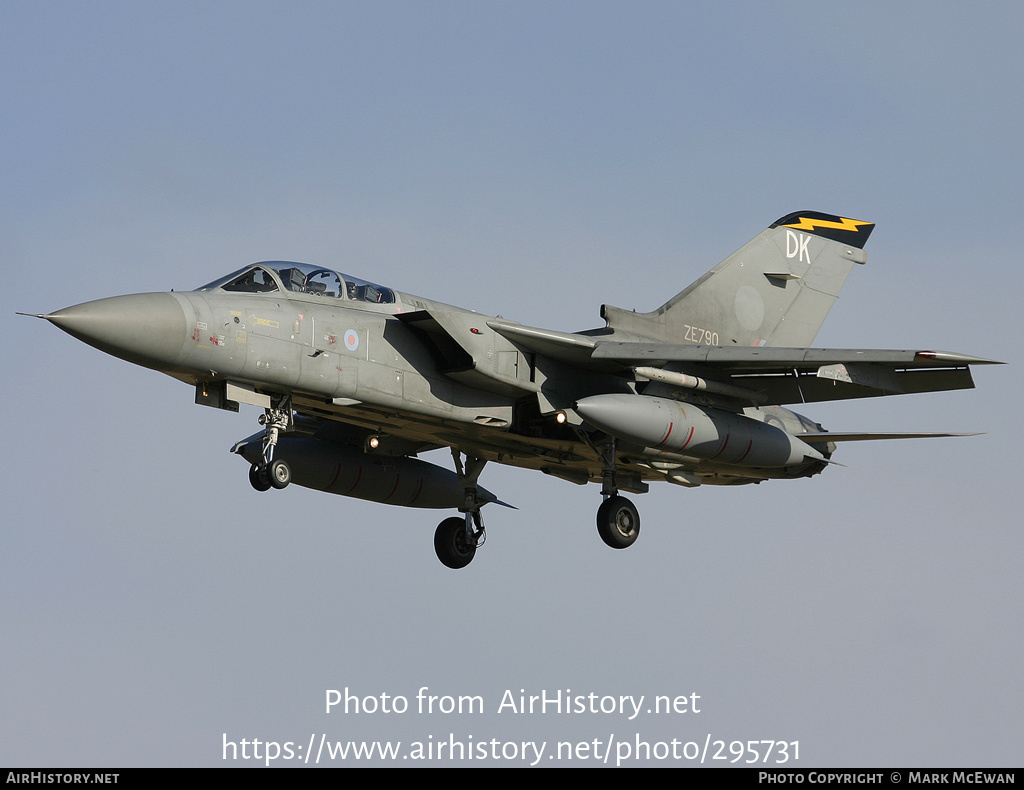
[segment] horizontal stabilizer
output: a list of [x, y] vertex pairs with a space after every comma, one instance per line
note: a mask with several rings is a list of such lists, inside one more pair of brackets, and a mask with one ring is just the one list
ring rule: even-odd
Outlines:
[[823, 432], [819, 433], [812, 433], [798, 434], [797, 438], [806, 443], [823, 443], [830, 442], [905, 439], [928, 438], [944, 438], [983, 435], [978, 433], [905, 433], [851, 432]]

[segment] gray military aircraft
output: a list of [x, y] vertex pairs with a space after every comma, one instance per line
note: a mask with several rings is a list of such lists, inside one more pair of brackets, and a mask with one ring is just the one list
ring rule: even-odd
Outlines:
[[[705, 484], [730, 485], [813, 476], [828, 467], [838, 442], [955, 434], [834, 433], [783, 406], [789, 404], [974, 387], [969, 365], [995, 362], [943, 351], [809, 349], [853, 265], [866, 263], [863, 248], [874, 224], [811, 211], [788, 214], [658, 309], [646, 314], [602, 305], [605, 327], [573, 333], [529, 327], [397, 291], [319, 266], [288, 262], [256, 262], [193, 291], [115, 296], [38, 316], [104, 352], [172, 376], [194, 387], [196, 403], [236, 412], [242, 402], [260, 407], [262, 430], [232, 448], [250, 464], [249, 481], [259, 491], [298, 485], [345, 496], [408, 507], [457, 509], [463, 515], [442, 520], [433, 537], [437, 557], [450, 568], [466, 567], [485, 538], [481, 507], [498, 499], [477, 483], [487, 461], [534, 469], [577, 484], [600, 481], [603, 500], [597, 515], [598, 534], [613, 549], [631, 546], [641, 530], [637, 509], [620, 492], [644, 493], [654, 479], [689, 487]], [[443, 446], [451, 449], [455, 472], [415, 457]]]

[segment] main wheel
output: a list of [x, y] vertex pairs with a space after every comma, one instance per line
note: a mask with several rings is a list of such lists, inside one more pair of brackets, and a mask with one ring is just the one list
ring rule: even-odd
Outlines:
[[288, 486], [291, 481], [291, 471], [287, 462], [281, 459], [275, 459], [269, 465], [267, 469], [267, 476], [271, 485], [277, 489], [283, 489]]
[[270, 489], [271, 483], [265, 472], [257, 463], [250, 467], [249, 476], [249, 481], [253, 488], [258, 491], [266, 491]]
[[618, 549], [628, 548], [636, 541], [640, 530], [640, 520], [638, 512], [630, 500], [616, 495], [608, 498], [600, 506], [597, 515], [597, 524], [599, 535], [608, 546]]
[[434, 540], [435, 551], [439, 560], [446, 566], [453, 569], [459, 569], [468, 565], [475, 556], [476, 545], [470, 541], [466, 534], [466, 525], [464, 517], [451, 517], [441, 522], [435, 531]]

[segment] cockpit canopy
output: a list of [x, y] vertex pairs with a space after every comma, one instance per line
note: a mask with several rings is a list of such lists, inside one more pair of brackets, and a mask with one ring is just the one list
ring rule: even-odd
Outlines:
[[256, 293], [266, 293], [284, 291], [315, 296], [381, 304], [390, 304], [396, 301], [394, 292], [389, 288], [310, 264], [278, 261], [266, 261], [247, 266], [197, 289], [202, 292], [218, 289], [231, 292]]

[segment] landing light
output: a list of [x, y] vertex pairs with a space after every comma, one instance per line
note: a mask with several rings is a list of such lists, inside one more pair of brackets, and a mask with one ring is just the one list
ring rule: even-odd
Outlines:
[[565, 412], [560, 410], [555, 413], [555, 419], [558, 424], [564, 424], [567, 420], [567, 416]]
[[380, 437], [377, 435], [372, 435], [367, 439], [366, 444], [366, 448], [370, 451], [375, 450], [379, 447], [380, 443]]

